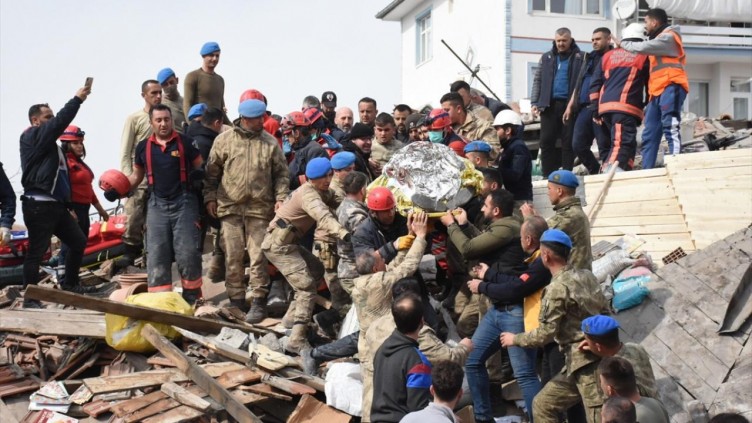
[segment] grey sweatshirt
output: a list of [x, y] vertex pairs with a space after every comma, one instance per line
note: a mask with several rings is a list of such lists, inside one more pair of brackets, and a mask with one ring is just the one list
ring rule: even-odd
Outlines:
[[673, 35], [666, 31], [669, 29], [681, 36], [680, 27], [677, 25], [673, 25], [666, 28], [652, 40], [642, 41], [622, 41], [621, 47], [630, 52], [656, 56], [679, 57], [680, 50]]

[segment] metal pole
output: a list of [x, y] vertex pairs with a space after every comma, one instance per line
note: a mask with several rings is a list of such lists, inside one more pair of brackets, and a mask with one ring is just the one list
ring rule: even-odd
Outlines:
[[480, 83], [484, 86], [489, 93], [495, 97], [498, 101], [503, 102], [477, 74], [477, 70], [473, 71], [465, 62], [445, 41], [446, 40], [441, 39], [441, 43], [444, 44], [447, 49], [462, 63], [471, 74], [471, 76], [477, 78]]

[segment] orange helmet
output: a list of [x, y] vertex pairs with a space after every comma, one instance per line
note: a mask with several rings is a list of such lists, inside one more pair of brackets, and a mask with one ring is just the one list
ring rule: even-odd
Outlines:
[[393, 209], [396, 205], [396, 202], [393, 194], [387, 187], [375, 187], [368, 193], [367, 200], [367, 206], [370, 211], [385, 211]]
[[78, 126], [73, 125], [69, 125], [62, 134], [59, 139], [62, 141], [83, 141], [84, 139], [85, 132], [81, 130]]
[[254, 99], [265, 102], [265, 98], [263, 94], [259, 91], [254, 89], [250, 89], [245, 91], [241, 95], [239, 103], [241, 103], [246, 100], [253, 99]]
[[119, 171], [114, 169], [111, 169], [104, 172], [99, 179], [99, 187], [106, 192], [112, 190], [116, 191], [120, 198], [127, 196], [131, 188], [131, 185], [126, 175]]
[[311, 125], [311, 123], [308, 119], [303, 112], [294, 111], [283, 117], [280, 123], [280, 128], [284, 134], [290, 133], [294, 127], [307, 127]]
[[310, 123], [312, 125], [317, 121], [324, 116], [320, 109], [315, 107], [310, 107], [303, 110], [303, 113]]
[[429, 127], [429, 130], [442, 130], [450, 126], [451, 126], [451, 120], [448, 113], [442, 109], [432, 109], [427, 118], [426, 119], [426, 123]]

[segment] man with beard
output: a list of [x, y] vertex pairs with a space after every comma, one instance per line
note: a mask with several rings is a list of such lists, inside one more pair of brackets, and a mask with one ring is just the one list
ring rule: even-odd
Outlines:
[[532, 160], [529, 150], [521, 138], [522, 128], [522, 122], [520, 116], [510, 109], [500, 111], [496, 117], [493, 124], [501, 146], [503, 150], [498, 159], [498, 168], [502, 176], [504, 188], [513, 194], [515, 202], [515, 216], [522, 217], [518, 209], [527, 201], [533, 202], [532, 180]]
[[353, 112], [350, 108], [346, 107], [339, 107], [336, 111], [334, 122], [337, 127], [342, 131], [346, 133], [350, 132], [353, 126], [354, 119], [353, 118]]
[[170, 107], [173, 118], [174, 129], [183, 134], [186, 123], [185, 115], [183, 109], [183, 104], [184, 100], [178, 90], [178, 85], [179, 81], [172, 69], [168, 67], [160, 70], [157, 76], [157, 80], [162, 87], [163, 92], [162, 103]]
[[[541, 129], [540, 141], [542, 174], [545, 178], [552, 172], [562, 167], [567, 170], [572, 170], [574, 161], [574, 153], [572, 149], [571, 132], [571, 126], [563, 119], [569, 99], [577, 82], [578, 71], [582, 65], [583, 55], [571, 36], [571, 31], [567, 28], [560, 28], [556, 30], [552, 49], [542, 55], [535, 75], [531, 93], [532, 111], [533, 115], [540, 115]], [[558, 138], [561, 138], [561, 147], [556, 147]]]
[[393, 113], [393, 117], [396, 125], [396, 132], [395, 137], [400, 141], [404, 143], [409, 142], [409, 136], [406, 119], [413, 113], [412, 109], [408, 105], [404, 104], [399, 104], [394, 107]]
[[355, 171], [361, 172], [367, 175], [370, 181], [374, 180], [376, 176], [369, 165], [369, 161], [371, 153], [372, 142], [374, 134], [373, 128], [361, 123], [356, 123], [351, 130], [342, 140], [342, 147], [344, 151], [349, 151], [355, 154], [356, 158], [355, 163]]
[[315, 158], [320, 157], [329, 158], [326, 150], [319, 144], [311, 138], [311, 123], [302, 112], [294, 111], [283, 117], [280, 127], [283, 133], [290, 145], [294, 154], [294, 158], [289, 164], [289, 169], [290, 189], [294, 190], [305, 183], [305, 175], [307, 163]]

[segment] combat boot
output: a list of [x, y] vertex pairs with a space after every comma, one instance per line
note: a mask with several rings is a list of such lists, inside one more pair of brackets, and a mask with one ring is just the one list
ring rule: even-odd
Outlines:
[[224, 280], [226, 275], [225, 259], [225, 255], [221, 253], [216, 253], [212, 255], [207, 272], [207, 277], [214, 283], [220, 282]]
[[282, 323], [285, 328], [289, 329], [293, 328], [294, 322], [294, 317], [296, 305], [296, 300], [291, 301], [285, 314], [282, 319]]
[[245, 320], [248, 323], [255, 324], [259, 323], [264, 320], [267, 316], [266, 303], [266, 299], [262, 297], [253, 297], [250, 310], [247, 314]]
[[243, 312], [243, 313], [247, 313], [249, 309], [247, 303], [244, 299], [230, 299], [230, 305], [237, 308]]
[[125, 269], [129, 266], [133, 266], [136, 259], [141, 255], [143, 247], [140, 245], [133, 245], [124, 243], [125, 250], [123, 255], [119, 258], [115, 260], [115, 266], [117, 270]]
[[338, 334], [336, 329], [336, 325], [340, 322], [340, 316], [338, 311], [334, 309], [330, 309], [319, 313], [313, 316], [313, 320], [325, 335], [332, 339], [336, 339]]
[[308, 329], [306, 323], [295, 323], [292, 328], [292, 332], [285, 348], [289, 352], [298, 354], [303, 350], [312, 348], [308, 345], [307, 335]]
[[182, 294], [183, 299], [190, 305], [193, 306], [199, 298], [202, 298], [202, 291], [200, 287], [196, 289], [183, 289]]
[[305, 373], [311, 376], [316, 376], [319, 365], [319, 361], [313, 356], [315, 350], [308, 348], [301, 351], [300, 355], [302, 358], [303, 364], [303, 368]]

